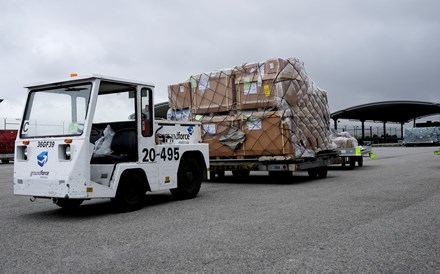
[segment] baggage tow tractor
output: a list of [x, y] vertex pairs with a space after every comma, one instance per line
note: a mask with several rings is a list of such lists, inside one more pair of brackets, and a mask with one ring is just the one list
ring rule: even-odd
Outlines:
[[179, 199], [193, 198], [198, 194], [203, 180], [207, 179], [207, 171], [209, 167], [208, 145], [202, 143], [200, 122], [174, 122], [154, 120], [153, 84], [95, 75], [81, 77], [72, 77], [66, 80], [27, 86], [29, 91], [20, 129], [15, 142], [14, 171], [14, 195], [30, 195], [32, 200], [39, 198], [49, 198], [60, 207], [69, 208], [78, 206], [85, 200], [100, 198], [111, 198], [118, 209], [125, 211], [137, 209], [142, 206], [144, 194], [148, 192], [168, 190]]
[[332, 160], [332, 164], [341, 164], [344, 169], [348, 164], [350, 169], [351, 169], [355, 168], [356, 164], [360, 167], [364, 166], [363, 165], [363, 159], [364, 157], [368, 157], [372, 159], [373, 159], [377, 156], [373, 153], [371, 146], [357, 146], [353, 148], [337, 148], [336, 150], [339, 156], [339, 158], [333, 158]]

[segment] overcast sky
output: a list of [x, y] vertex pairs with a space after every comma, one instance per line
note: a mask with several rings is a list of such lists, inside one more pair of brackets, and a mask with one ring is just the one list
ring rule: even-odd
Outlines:
[[246, 0], [208, 1], [204, 0], [168, 1], [129, 0], [119, 1], [108, 0], [96, 1], [48, 1], [0, 0], [0, 98], [5, 100], [0, 105], [0, 117], [20, 118], [26, 95], [25, 84], [63, 79], [73, 72], [80, 74], [100, 74], [150, 82], [156, 84], [155, 95], [156, 102], [167, 101], [167, 85], [188, 79], [190, 75], [231, 67], [247, 62], [256, 62], [275, 57], [296, 57], [302, 60], [311, 79], [328, 92], [329, 105], [332, 112], [356, 105], [386, 100], [412, 100], [440, 102], [440, 0], [371, 0], [367, 1], [345, 0], [312, 0], [268, 1]]

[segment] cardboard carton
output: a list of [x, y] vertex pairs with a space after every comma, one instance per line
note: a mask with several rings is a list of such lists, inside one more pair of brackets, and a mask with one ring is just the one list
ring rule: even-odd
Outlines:
[[276, 94], [276, 89], [272, 80], [263, 80], [258, 75], [253, 77], [249, 76], [244, 76], [240, 78], [236, 78], [235, 83], [236, 91], [237, 109], [242, 110], [262, 108], [268, 108], [276, 106], [276, 102], [275, 98]]
[[193, 76], [190, 77], [192, 93], [192, 113], [198, 114], [215, 113], [228, 111], [232, 108], [233, 102], [233, 76], [231, 71], [218, 71], [220, 72], [205, 73]]
[[264, 62], [264, 74], [263, 79], [273, 79], [282, 80], [291, 79], [295, 79], [300, 75], [301, 67], [295, 65], [300, 61], [296, 59], [290, 59], [272, 58], [274, 59], [269, 59]]
[[245, 134], [246, 138], [237, 155], [246, 156], [253, 156], [257, 157], [267, 155], [294, 155], [291, 139], [291, 136], [288, 124], [284, 120], [283, 111], [276, 111], [274, 112], [255, 112], [248, 115], [242, 115], [241, 118], [242, 130]]
[[236, 78], [249, 77], [256, 77], [260, 75], [262, 77], [264, 74], [264, 63], [246, 63], [239, 66], [234, 67], [233, 72]]
[[228, 132], [231, 127], [240, 128], [239, 122], [235, 116], [223, 115], [219, 115], [212, 117], [204, 117], [200, 120], [202, 124], [202, 138], [203, 142], [209, 144], [209, 151], [210, 157], [218, 157], [227, 158], [236, 156], [236, 150], [224, 144], [220, 141], [222, 136], [228, 133]]
[[190, 108], [191, 106], [191, 87], [189, 82], [186, 82], [177, 84], [169, 85], [168, 88], [168, 99], [170, 108], [175, 109], [181, 109]]

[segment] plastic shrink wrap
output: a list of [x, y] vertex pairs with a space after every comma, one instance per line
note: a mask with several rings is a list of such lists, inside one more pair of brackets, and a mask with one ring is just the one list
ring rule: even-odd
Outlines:
[[333, 143], [334, 143], [334, 147], [339, 149], [354, 148], [358, 146], [358, 142], [356, 138], [352, 137], [348, 132], [338, 132], [332, 128], [330, 137]]
[[404, 135], [403, 142], [405, 145], [428, 144], [440, 144], [440, 127], [422, 127], [420, 128], [406, 128], [404, 132]]

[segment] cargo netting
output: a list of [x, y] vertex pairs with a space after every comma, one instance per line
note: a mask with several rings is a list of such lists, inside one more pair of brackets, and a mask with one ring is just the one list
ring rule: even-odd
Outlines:
[[227, 158], [248, 158], [262, 156], [283, 156], [287, 158], [314, 157], [318, 152], [331, 149], [332, 145], [329, 128], [330, 116], [326, 91], [322, 90], [311, 80], [306, 72], [303, 62], [295, 58], [274, 58], [262, 62], [242, 64], [233, 68], [190, 76], [188, 81], [168, 86], [169, 108], [167, 116], [169, 120], [192, 121], [200, 121], [202, 125], [202, 140], [210, 146], [210, 157]]

